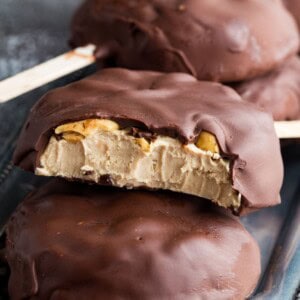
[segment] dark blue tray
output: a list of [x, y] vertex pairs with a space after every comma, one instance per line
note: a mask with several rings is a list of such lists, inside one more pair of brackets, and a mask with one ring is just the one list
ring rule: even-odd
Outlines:
[[[292, 143], [282, 147], [285, 166], [285, 178], [282, 190], [282, 204], [276, 207], [265, 209], [251, 214], [242, 218], [244, 224], [258, 242], [260, 247], [262, 259], [262, 274], [261, 279], [253, 298], [258, 299], [291, 299], [296, 296], [296, 291], [300, 281], [300, 182], [300, 144]], [[22, 171], [12, 166], [11, 157], [21, 127], [30, 108], [37, 99], [48, 90], [55, 87], [61, 86], [88, 75], [96, 69], [91, 66], [40, 88], [34, 91], [21, 96], [5, 104], [0, 104], [0, 223], [0, 229], [4, 226], [10, 214], [27, 193], [47, 180]]]

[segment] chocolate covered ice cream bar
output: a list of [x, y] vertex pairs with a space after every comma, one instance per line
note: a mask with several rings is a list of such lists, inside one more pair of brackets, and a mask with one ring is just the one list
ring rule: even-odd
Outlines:
[[231, 209], [237, 213], [251, 209], [255, 209], [276, 204], [280, 201], [279, 193], [283, 176], [283, 170], [278, 138], [276, 136], [272, 118], [251, 104], [245, 102], [230, 88], [211, 82], [200, 82], [190, 75], [179, 73], [166, 74], [151, 72], [140, 72], [121, 69], [107, 69], [88, 78], [48, 93], [34, 106], [24, 127], [15, 153], [14, 160], [16, 164], [39, 175], [63, 177], [72, 180], [78, 180], [129, 188], [165, 189], [194, 195], [210, 199], [219, 205]]
[[233, 86], [245, 101], [248, 101], [254, 103], [266, 111], [272, 114], [274, 120], [300, 120], [300, 57], [295, 56], [283, 64], [278, 68], [262, 76], [260, 76], [251, 80], [242, 82]]
[[298, 25], [298, 28], [300, 28], [300, 2], [297, 0], [283, 0], [283, 2], [286, 6], [287, 8], [291, 13], [295, 19]]
[[77, 11], [72, 22], [71, 46], [76, 47], [92, 43], [97, 46], [95, 54], [101, 67], [120, 67], [132, 69], [161, 71], [166, 72], [185, 72], [193, 75], [199, 79], [226, 82], [246, 80], [263, 74], [279, 66], [288, 58], [297, 53], [299, 46], [299, 40], [296, 23], [288, 12], [283, 6], [281, 0], [266, 1], [256, 0], [237, 1], [229, 0], [190, 0], [186, 1], [178, 0], [128, 0], [86, 0]]
[[11, 299], [150, 299], [244, 299], [255, 289], [260, 273], [260, 253], [256, 242], [236, 218], [204, 200], [196, 197], [170, 192], [126, 191], [116, 189], [66, 183], [54, 182], [31, 194], [17, 209], [6, 226], [7, 239], [5, 253], [11, 272], [9, 283], [9, 292]]

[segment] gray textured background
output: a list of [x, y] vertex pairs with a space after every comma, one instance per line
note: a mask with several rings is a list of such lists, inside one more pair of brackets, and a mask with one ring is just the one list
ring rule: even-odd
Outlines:
[[74, 10], [82, 0], [0, 0], [0, 80], [28, 68], [68, 50], [67, 42], [69, 35], [69, 28], [70, 18]]

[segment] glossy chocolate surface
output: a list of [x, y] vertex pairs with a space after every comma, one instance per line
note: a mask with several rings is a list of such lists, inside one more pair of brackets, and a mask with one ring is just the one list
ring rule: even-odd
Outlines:
[[96, 55], [102, 67], [121, 67], [133, 69], [162, 71], [167, 72], [186, 72], [195, 76], [199, 79], [226, 82], [246, 80], [262, 74], [279, 65], [286, 59], [298, 51], [299, 41], [297, 27], [292, 17], [284, 8], [280, 0], [245, 0], [241, 1], [231, 0], [190, 0], [184, 1], [180, 0], [119, 0], [115, 1], [107, 0], [86, 0], [78, 10], [72, 22], [71, 46], [75, 47], [92, 43], [97, 45]]
[[274, 120], [291, 120], [300, 119], [300, 60], [298, 57], [294, 57], [275, 70], [263, 76], [242, 83], [235, 86], [236, 91], [240, 94], [243, 99], [256, 104], [263, 109], [273, 115]]
[[26, 170], [33, 171], [38, 164], [39, 157], [43, 152], [53, 131], [56, 126], [72, 121], [98, 117], [114, 120], [124, 127], [133, 127], [156, 134], [166, 135], [178, 139], [184, 143], [194, 143], [202, 130], [208, 131], [216, 136], [223, 156], [232, 160], [232, 173], [233, 187], [243, 195], [241, 210], [255, 209], [276, 204], [280, 201], [279, 193], [283, 177], [283, 169], [279, 143], [274, 127], [272, 118], [266, 113], [258, 110], [255, 105], [244, 102], [233, 90], [218, 83], [206, 82], [200, 82], [190, 75], [179, 73], [166, 74], [152, 72], [130, 71], [122, 69], [106, 69], [90, 77], [62, 88], [57, 89], [47, 94], [33, 107], [21, 134], [14, 157], [15, 163]]
[[300, 27], [300, 1], [298, 0], [283, 0], [283, 1], [288, 9], [294, 17], [297, 22], [298, 26], [299, 29]]
[[17, 209], [6, 226], [7, 237], [6, 254], [11, 271], [9, 283], [9, 292], [12, 300], [17, 299], [196, 299], [243, 299], [251, 293], [257, 282], [260, 271], [260, 254], [256, 243], [238, 220], [202, 199], [169, 192], [124, 191], [110, 188], [90, 187], [84, 185], [54, 182], [29, 196]]

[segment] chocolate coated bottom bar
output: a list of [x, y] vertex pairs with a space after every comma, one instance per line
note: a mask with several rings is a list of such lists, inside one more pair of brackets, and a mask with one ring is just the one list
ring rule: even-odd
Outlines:
[[260, 257], [257, 244], [238, 220], [202, 199], [170, 192], [124, 191], [117, 189], [95, 187], [54, 181], [28, 197], [17, 209], [8, 223], [6, 230], [7, 234], [6, 255], [11, 271], [9, 283], [9, 292], [12, 299], [180, 299], [193, 299], [197, 298], [214, 299], [244, 299], [251, 293], [257, 282], [260, 271]]

